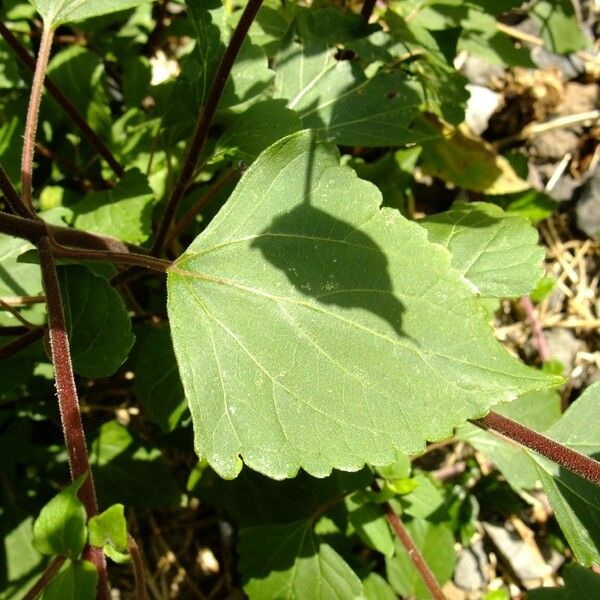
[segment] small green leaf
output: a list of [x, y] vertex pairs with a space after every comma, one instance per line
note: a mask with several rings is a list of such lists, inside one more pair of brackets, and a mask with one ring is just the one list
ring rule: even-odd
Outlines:
[[526, 600], [597, 600], [600, 596], [600, 575], [577, 564], [567, 564], [562, 573], [564, 581], [564, 586], [559, 588], [545, 588], [547, 587], [532, 589], [527, 593]]
[[525, 219], [508, 215], [501, 209], [493, 204], [456, 202], [449, 211], [431, 216], [419, 221], [427, 230], [430, 241], [441, 244], [452, 253], [452, 265], [471, 282], [483, 297], [515, 297], [527, 294], [533, 290], [543, 273], [542, 264], [544, 253], [542, 247], [537, 244], [539, 234]]
[[[455, 561], [454, 538], [451, 529], [444, 523], [432, 523], [423, 519], [414, 519], [405, 524], [412, 539], [430, 568], [438, 583], [442, 585], [453, 575]], [[386, 558], [387, 577], [393, 588], [404, 597], [416, 597], [420, 600], [427, 599], [431, 597], [412, 561], [403, 545], [396, 540], [396, 555], [392, 558]]]
[[146, 176], [137, 169], [129, 169], [112, 190], [91, 192], [82, 200], [71, 207], [75, 217], [74, 224], [76, 228], [99, 234], [109, 235], [130, 243], [139, 244], [147, 240], [151, 232], [151, 217], [154, 201], [154, 194], [148, 183]]
[[42, 509], [33, 526], [33, 545], [40, 553], [48, 555], [62, 555], [74, 559], [78, 558], [85, 544], [87, 536], [86, 523], [86, 511], [77, 494], [87, 475], [82, 475], [75, 481], [48, 502]]
[[63, 297], [65, 316], [71, 344], [71, 355], [75, 372], [83, 376], [96, 378], [109, 376], [115, 372], [126, 359], [135, 339], [131, 331], [131, 321], [120, 297], [107, 280], [80, 266], [70, 265], [58, 267], [58, 274]]
[[345, 500], [349, 520], [355, 529], [360, 538], [370, 547], [386, 556], [391, 557], [394, 550], [394, 541], [384, 512], [380, 505], [360, 501], [361, 495], [356, 494], [352, 496], [348, 496]]
[[[600, 487], [540, 456], [530, 453], [535, 462], [545, 491], [561, 528], [579, 562], [586, 566], [600, 563]], [[600, 460], [600, 382], [590, 387], [575, 401], [558, 421], [545, 433], [548, 437], [590, 456]]]
[[301, 466], [312, 475], [325, 476], [334, 468], [357, 471], [363, 464], [386, 465], [394, 461], [399, 453], [418, 453], [427, 442], [450, 436], [452, 428], [483, 414], [493, 405], [560, 380], [521, 365], [497, 344], [472, 291], [451, 265], [448, 251], [428, 241], [424, 229], [391, 209], [380, 209], [381, 196], [372, 184], [359, 180], [351, 169], [340, 166], [337, 150], [306, 131], [285, 138], [265, 151], [248, 170], [220, 212], [168, 272], [168, 309], [176, 356], [194, 422], [196, 451], [224, 477], [235, 477], [244, 463], [273, 478], [292, 477]]
[[96, 569], [93, 564], [85, 560], [80, 560], [71, 562], [53, 578], [44, 590], [40, 600], [94, 600], [96, 597], [96, 589], [98, 578], [98, 574]]
[[63, 23], [81, 21], [90, 18], [108, 14], [132, 8], [150, 0], [29, 0], [42, 17], [46, 25], [54, 28]]
[[124, 553], [127, 549], [127, 525], [124, 514], [124, 506], [121, 504], [115, 504], [96, 516], [91, 518], [88, 523], [89, 539], [89, 543], [93, 546], [102, 548], [109, 546]]
[[293, 598], [297, 600], [356, 600], [362, 596], [362, 586], [360, 580], [348, 565], [329, 545], [320, 542], [313, 532], [311, 522], [306, 520], [281, 525], [249, 528], [242, 531], [238, 549], [240, 557], [239, 568], [244, 581], [243, 588], [251, 600], [275, 600], [281, 598]]
[[547, 48], [556, 54], [567, 54], [585, 48], [588, 44], [579, 24], [576, 11], [572, 0], [539, 0], [531, 7], [531, 16], [540, 24], [541, 34]]
[[415, 489], [402, 496], [401, 501], [405, 513], [414, 517], [427, 518], [442, 506], [444, 502], [444, 498], [440, 489], [434, 485], [429, 477], [423, 473], [419, 473], [412, 479], [416, 485]]
[[374, 572], [372, 572], [362, 581], [365, 600], [397, 600], [398, 596], [393, 589], [381, 576]]

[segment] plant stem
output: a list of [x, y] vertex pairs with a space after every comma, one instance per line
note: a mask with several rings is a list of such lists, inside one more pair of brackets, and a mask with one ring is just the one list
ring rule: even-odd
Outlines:
[[5, 359], [17, 353], [41, 338], [42, 338], [44, 331], [43, 326], [29, 331], [0, 348], [0, 360]]
[[361, 16], [368, 22], [372, 14], [376, 4], [376, 0], [364, 0], [361, 10]]
[[262, 4], [263, 0], [248, 0], [238, 24], [225, 51], [215, 74], [205, 106], [201, 109], [195, 126], [193, 135], [187, 147], [182, 168], [177, 181], [157, 230], [151, 254], [157, 256], [162, 253], [169, 229], [179, 205], [192, 181], [198, 158], [203, 149], [208, 136], [211, 125], [231, 70], [248, 31]]
[[[98, 514], [98, 508], [88, 455], [70, 354], [70, 348], [64, 315], [61, 293], [54, 260], [52, 255], [50, 239], [42, 236], [37, 245], [42, 276], [42, 281], [47, 301], [48, 324], [52, 361], [55, 373], [55, 379], [60, 415], [68, 456], [71, 475], [73, 481], [83, 474], [87, 474], [78, 495], [85, 507], [88, 519]], [[96, 567], [99, 575], [98, 597], [107, 597], [108, 589], [105, 557], [102, 551], [98, 552], [88, 551], [90, 559]]]
[[54, 31], [53, 28], [44, 23], [36, 65], [34, 73], [26, 121], [21, 165], [22, 201], [26, 207], [32, 210], [32, 179], [33, 161], [35, 149], [35, 140], [44, 81], [46, 71], [49, 59]]
[[595, 484], [600, 486], [600, 462], [549, 438], [509, 418], [492, 411], [481, 419], [471, 420], [472, 423], [485, 430], [513, 441], [534, 451]]
[[114, 252], [125, 253], [129, 251], [128, 246], [119, 240], [112, 238], [64, 227], [54, 226], [46, 223], [39, 219], [32, 219], [0, 212], [0, 232], [27, 240], [34, 244], [41, 238], [49, 234], [57, 243], [66, 246], [91, 250], [106, 250]]
[[23, 598], [23, 600], [35, 600], [41, 592], [42, 592], [52, 579], [59, 571], [66, 560], [66, 557], [62, 556], [55, 556], [48, 566], [44, 571], [39, 578]]
[[6, 201], [14, 213], [24, 218], [29, 218], [32, 216], [32, 212], [24, 205], [18, 193], [4, 169], [0, 166], [0, 189], [4, 195]]
[[[102, 158], [107, 162], [117, 176], [122, 176], [125, 170], [109, 149], [90, 126], [75, 106], [50, 79], [46, 78], [44, 84], [47, 90], [75, 125], [76, 125]], [[36, 67], [36, 62], [34, 58], [7, 27], [4, 22], [0, 21], [0, 34], [25, 66], [33, 73]]]
[[134, 538], [128, 533], [128, 550], [132, 558], [136, 591], [137, 600], [147, 600], [147, 594], [143, 562], [140, 550]]
[[425, 560], [414, 543], [408, 531], [401, 520], [387, 501], [383, 506], [387, 519], [394, 532], [406, 550], [421, 578], [434, 600], [445, 600], [445, 597], [436, 579]]
[[525, 312], [530, 325], [537, 348], [540, 360], [544, 363], [550, 361], [551, 355], [546, 339], [544, 335], [542, 326], [537, 316], [534, 304], [533, 303], [529, 296], [523, 296], [520, 300], [520, 304]]

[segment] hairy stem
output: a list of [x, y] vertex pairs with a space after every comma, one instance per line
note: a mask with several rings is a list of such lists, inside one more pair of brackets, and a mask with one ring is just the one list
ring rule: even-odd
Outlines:
[[53, 28], [44, 23], [32, 85], [25, 127], [23, 149], [21, 164], [22, 200], [26, 207], [32, 210], [32, 179], [33, 161], [35, 149], [35, 140], [44, 81], [50, 54], [54, 32]]
[[230, 73], [248, 31], [262, 4], [263, 0], [248, 0], [238, 24], [225, 51], [215, 74], [205, 106], [201, 109], [196, 122], [193, 135], [188, 144], [182, 168], [175, 186], [158, 227], [151, 253], [156, 257], [162, 253], [169, 229], [179, 205], [192, 181], [197, 161], [205, 145], [213, 119]]
[[389, 503], [387, 501], [383, 506], [388, 522], [396, 535], [406, 550], [421, 578], [434, 600], [445, 600], [445, 597], [436, 579], [425, 560], [414, 543], [408, 531]]
[[471, 421], [478, 427], [518, 443], [549, 459], [595, 484], [600, 486], [600, 462], [549, 438], [509, 418], [492, 411], [483, 418]]
[[[44, 83], [45, 87], [50, 94], [61, 107], [74, 124], [76, 125], [102, 158], [107, 162], [117, 176], [121, 177], [125, 170], [109, 149], [90, 126], [82, 115], [75, 106], [50, 79], [45, 78]], [[0, 34], [25, 66], [33, 73], [36, 67], [36, 62], [34, 58], [7, 27], [4, 22], [0, 21]]]
[[121, 253], [129, 252], [128, 246], [117, 239], [77, 230], [48, 224], [39, 219], [35, 220], [0, 212], [0, 232], [24, 239], [34, 244], [41, 238], [49, 234], [58, 243], [65, 246], [90, 250], [103, 250]]
[[[70, 348], [64, 315], [62, 299], [54, 260], [52, 255], [50, 238], [44, 237], [39, 240], [37, 245], [42, 276], [42, 281], [47, 300], [48, 323], [52, 362], [54, 367], [59, 410], [72, 479], [76, 479], [83, 474], [88, 474], [79, 491], [79, 496], [85, 507], [88, 519], [98, 514], [98, 508], [88, 455], [70, 354]], [[99, 598], [108, 597], [106, 562], [103, 552], [94, 552], [88, 551], [89, 557], [97, 569], [99, 577]]]
[[147, 600], [147, 593], [144, 568], [143, 562], [140, 550], [134, 538], [128, 533], [128, 551], [132, 558], [133, 567], [137, 600]]
[[35, 600], [46, 587], [58, 572], [66, 560], [66, 557], [62, 556], [55, 556], [53, 559], [35, 583], [22, 599], [25, 600]]

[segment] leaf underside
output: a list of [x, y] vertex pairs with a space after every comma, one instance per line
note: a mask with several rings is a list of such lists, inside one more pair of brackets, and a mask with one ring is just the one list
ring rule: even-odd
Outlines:
[[459, 273], [451, 268], [449, 251], [428, 241], [426, 231], [391, 209], [380, 209], [381, 195], [372, 184], [358, 179], [352, 169], [340, 166], [336, 147], [317, 141], [310, 130], [291, 135], [268, 148], [248, 170], [225, 206], [168, 272], [168, 308], [174, 346], [194, 424], [196, 449], [222, 477], [235, 477], [244, 463], [272, 478], [292, 477], [301, 467], [314, 476], [326, 476], [334, 468], [355, 471], [365, 463], [383, 465], [393, 463], [399, 452], [418, 453], [428, 440], [443, 439], [467, 419], [483, 415], [493, 405], [556, 382], [549, 376], [523, 366], [498, 345], [472, 292]]

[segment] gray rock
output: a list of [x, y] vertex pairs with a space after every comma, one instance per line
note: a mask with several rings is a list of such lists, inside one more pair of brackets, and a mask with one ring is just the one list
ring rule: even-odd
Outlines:
[[587, 346], [584, 341], [577, 338], [570, 329], [555, 328], [545, 331], [545, 336], [550, 352], [552, 359], [559, 360], [565, 367], [565, 372], [569, 373], [573, 370], [575, 363], [575, 359], [578, 352], [587, 351]]
[[579, 144], [579, 137], [575, 132], [564, 129], [557, 129], [548, 131], [534, 137], [531, 143], [531, 150], [537, 157], [552, 160], [560, 160], [568, 153], [574, 153]]
[[581, 188], [575, 210], [576, 222], [578, 228], [592, 238], [597, 240], [600, 229], [600, 167], [599, 165]]
[[460, 69], [463, 74], [468, 79], [470, 83], [481, 86], [489, 86], [489, 84], [496, 80], [500, 81], [503, 80], [505, 75], [503, 67], [499, 65], [494, 65], [482, 59], [475, 56], [468, 56]]
[[487, 129], [490, 118], [500, 105], [501, 99], [501, 95], [484, 86], [469, 84], [467, 88], [470, 94], [470, 97], [466, 108], [465, 121], [470, 131], [476, 135], [480, 135]]
[[489, 562], [486, 554], [484, 550], [482, 540], [477, 540], [471, 546], [462, 549], [458, 557], [454, 575], [454, 581], [457, 586], [466, 591], [477, 591], [483, 589], [488, 581], [486, 574]]

